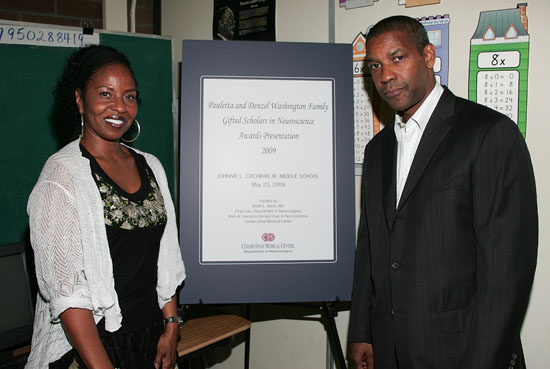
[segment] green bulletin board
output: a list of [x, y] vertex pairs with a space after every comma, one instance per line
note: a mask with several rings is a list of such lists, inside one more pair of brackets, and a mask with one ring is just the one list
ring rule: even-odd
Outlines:
[[[1, 170], [0, 191], [0, 245], [26, 240], [28, 236], [28, 219], [26, 211], [27, 199], [47, 158], [62, 146], [52, 122], [52, 115], [54, 104], [53, 92], [68, 56], [77, 49], [70, 47], [39, 46], [18, 44], [7, 44], [0, 38], [0, 166]], [[152, 36], [138, 36], [131, 34], [99, 32], [100, 44], [112, 46], [126, 54], [131, 62], [137, 78], [141, 101], [137, 117], [141, 125], [141, 136], [131, 146], [156, 155], [163, 163], [173, 197], [175, 186], [173, 84], [172, 43], [171, 39]], [[19, 23], [13, 26], [16, 31], [25, 26], [29, 28], [37, 25]], [[4, 31], [3, 38], [10, 36]], [[83, 30], [72, 28], [73, 32]]]

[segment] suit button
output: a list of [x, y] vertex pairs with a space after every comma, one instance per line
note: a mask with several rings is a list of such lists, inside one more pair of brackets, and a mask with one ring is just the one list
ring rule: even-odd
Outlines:
[[514, 366], [515, 364], [515, 360], [512, 359], [510, 362], [510, 366]]
[[514, 352], [511, 357], [514, 361], [517, 357], [517, 356]]
[[399, 269], [400, 265], [398, 262], [393, 262], [395, 263], [392, 263], [391, 267], [395, 270]]

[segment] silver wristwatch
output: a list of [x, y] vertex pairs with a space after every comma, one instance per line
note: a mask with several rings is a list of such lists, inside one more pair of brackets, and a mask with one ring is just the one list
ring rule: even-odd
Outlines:
[[162, 319], [165, 326], [170, 323], [178, 323], [180, 329], [181, 328], [182, 328], [184, 322], [182, 318], [179, 316], [172, 316], [170, 317]]

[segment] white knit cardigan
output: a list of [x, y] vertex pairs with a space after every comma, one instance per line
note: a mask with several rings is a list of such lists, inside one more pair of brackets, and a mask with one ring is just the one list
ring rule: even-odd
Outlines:
[[[104, 220], [103, 204], [96, 184], [91, 174], [90, 161], [82, 156], [79, 146], [80, 140], [75, 140], [50, 157], [45, 164], [29, 198], [27, 209], [29, 216], [31, 242], [34, 252], [39, 292], [37, 299], [31, 351], [26, 368], [48, 369], [48, 364], [57, 360], [72, 348], [60, 323], [59, 315], [68, 308], [82, 308], [91, 310], [97, 323], [105, 316], [105, 330], [113, 332], [121, 327], [122, 317], [114, 284], [112, 265]], [[185, 273], [179, 245], [174, 206], [171, 198], [165, 173], [160, 161], [151, 154], [141, 152], [151, 168], [160, 187], [167, 213], [167, 224], [160, 243], [157, 290], [158, 302], [161, 308], [168, 302], [184, 279]]]

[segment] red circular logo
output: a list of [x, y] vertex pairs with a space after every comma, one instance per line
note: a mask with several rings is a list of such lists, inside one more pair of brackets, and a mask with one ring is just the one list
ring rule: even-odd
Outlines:
[[270, 242], [275, 240], [275, 235], [272, 233], [264, 233], [262, 236], [262, 240], [266, 242]]

